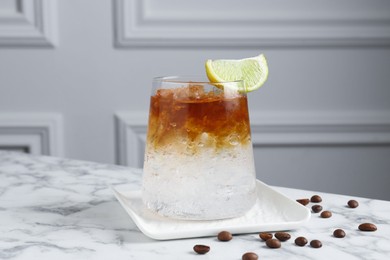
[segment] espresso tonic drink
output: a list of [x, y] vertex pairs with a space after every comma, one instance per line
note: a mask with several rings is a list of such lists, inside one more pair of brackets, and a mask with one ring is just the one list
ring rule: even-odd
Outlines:
[[177, 77], [154, 78], [151, 100], [146, 145], [143, 179], [143, 202], [149, 209], [161, 215], [174, 218], [198, 220], [205, 220], [229, 218], [243, 215], [253, 206], [256, 200], [256, 181], [248, 111], [248, 103], [246, 94], [240, 93], [242, 82], [229, 82], [216, 84]]

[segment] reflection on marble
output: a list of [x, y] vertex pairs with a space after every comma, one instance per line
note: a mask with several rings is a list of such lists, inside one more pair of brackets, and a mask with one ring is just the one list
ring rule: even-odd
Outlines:
[[[137, 169], [43, 156], [36, 156], [0, 151], [0, 259], [241, 259], [242, 254], [248, 251], [256, 252], [263, 259], [390, 259], [390, 202], [377, 200], [294, 189], [274, 187], [292, 199], [308, 197], [314, 194], [322, 195], [324, 210], [333, 211], [333, 216], [329, 219], [320, 218], [318, 214], [313, 213], [310, 221], [299, 229], [289, 231], [293, 238], [283, 243], [281, 249], [268, 249], [256, 234], [237, 235], [229, 242], [218, 242], [215, 237], [162, 241], [153, 240], [142, 234], [116, 200], [108, 185], [136, 190], [140, 188], [141, 170]], [[323, 244], [323, 248], [315, 249], [309, 246], [299, 247], [294, 245], [294, 239], [299, 236], [305, 236], [308, 240], [319, 239]], [[191, 249], [196, 244], [208, 244], [211, 248], [210, 252], [204, 256], [196, 255]], [[357, 229], [358, 225], [364, 222], [373, 222], [379, 229], [375, 232], [362, 232]], [[332, 234], [335, 228], [343, 228], [348, 235], [344, 238], [335, 238]], [[361, 205], [355, 209], [348, 208], [346, 204], [349, 199], [357, 199]]]

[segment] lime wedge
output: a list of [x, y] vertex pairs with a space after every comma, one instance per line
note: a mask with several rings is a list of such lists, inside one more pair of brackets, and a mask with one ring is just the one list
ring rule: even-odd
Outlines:
[[268, 68], [267, 61], [264, 55], [262, 53], [261, 55], [254, 57], [237, 60], [220, 59], [218, 60], [207, 60], [205, 65], [206, 69], [207, 76], [210, 81], [214, 83], [242, 80], [244, 81], [244, 92], [250, 92], [255, 90], [259, 88], [264, 84], [268, 77]]

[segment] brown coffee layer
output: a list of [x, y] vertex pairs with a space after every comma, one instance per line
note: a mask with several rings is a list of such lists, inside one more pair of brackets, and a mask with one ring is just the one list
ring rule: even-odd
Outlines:
[[155, 149], [157, 149], [180, 142], [184, 143], [190, 146], [193, 145], [208, 147], [212, 147], [218, 150], [233, 146], [242, 145], [247, 145], [250, 141], [250, 127], [248, 111], [247, 97], [243, 95], [226, 96], [223, 91], [217, 92], [205, 92], [198, 86], [193, 86], [188, 88], [168, 89], [163, 89], [159, 90], [151, 97], [150, 106], [148, 137], [148, 144]]

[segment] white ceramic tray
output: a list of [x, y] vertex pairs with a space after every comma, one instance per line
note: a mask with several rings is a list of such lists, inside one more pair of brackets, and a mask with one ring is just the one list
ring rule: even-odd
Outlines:
[[288, 230], [295, 229], [309, 220], [311, 214], [309, 209], [276, 191], [260, 181], [257, 181], [257, 189], [258, 199], [256, 204], [244, 216], [236, 218], [212, 221], [203, 221], [179, 220], [163, 217], [150, 211], [143, 205], [140, 190], [134, 191], [119, 191], [113, 187], [111, 187], [117, 199], [141, 231], [146, 235], [154, 239], [161, 240], [214, 236], [223, 230], [227, 230], [233, 234], [253, 233], [258, 232]]

